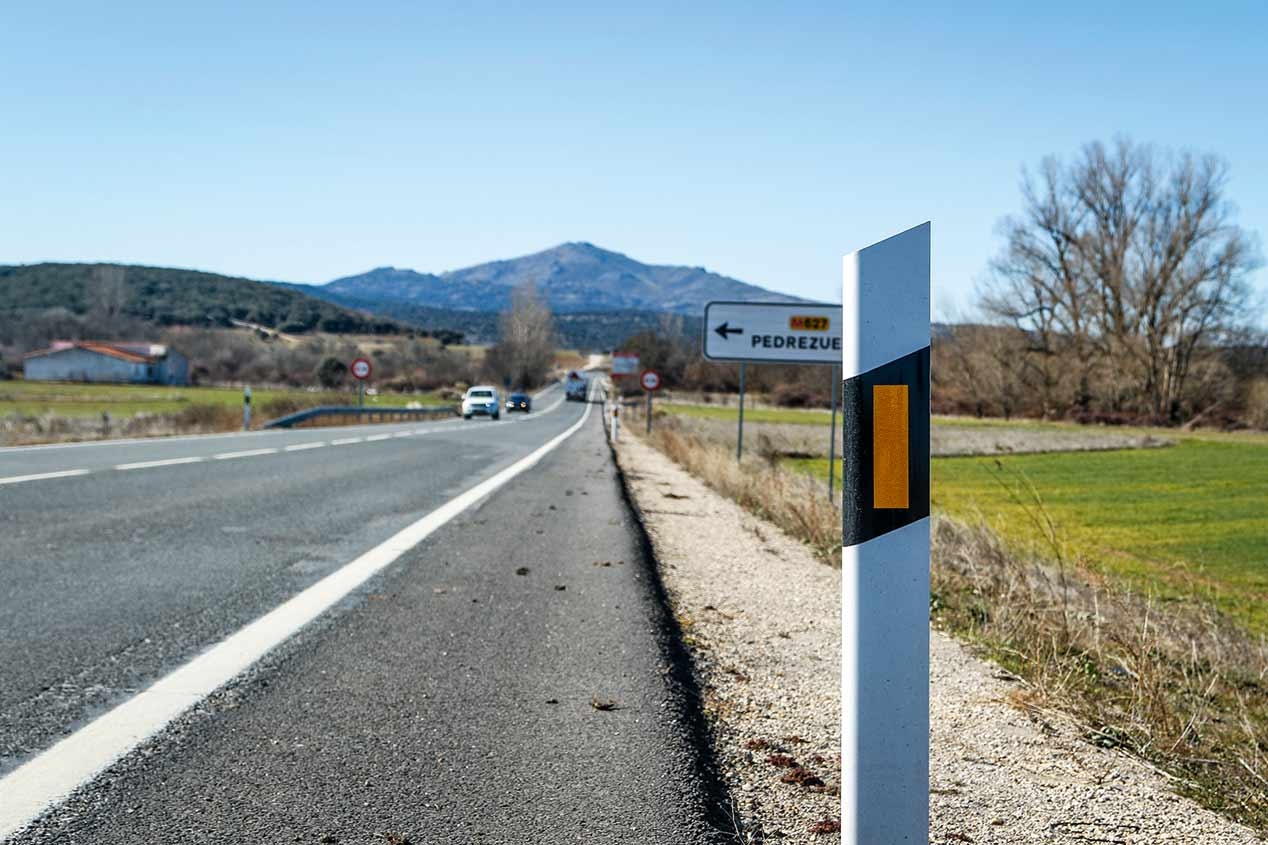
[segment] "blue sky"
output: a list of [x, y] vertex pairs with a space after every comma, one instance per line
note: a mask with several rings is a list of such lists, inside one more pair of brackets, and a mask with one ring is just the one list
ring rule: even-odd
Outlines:
[[192, 267], [268, 280], [321, 281], [387, 264], [436, 271], [532, 252], [567, 240], [587, 240], [649, 262], [698, 265], [780, 290], [837, 301], [842, 254], [926, 219], [934, 220], [935, 309], [943, 315], [965, 307], [997, 244], [995, 222], [1017, 209], [1019, 169], [1049, 153], [1072, 155], [1086, 141], [1126, 134], [1138, 140], [1219, 153], [1232, 165], [1229, 194], [1246, 229], [1268, 233], [1268, 61], [1262, 48], [1268, 15], [1261, 3], [1079, 2], [688, 4], [651, 2], [604, 9], [595, 4], [348, 2], [174, 4], [124, 2], [9, 4], [0, 13], [0, 262], [103, 260]]

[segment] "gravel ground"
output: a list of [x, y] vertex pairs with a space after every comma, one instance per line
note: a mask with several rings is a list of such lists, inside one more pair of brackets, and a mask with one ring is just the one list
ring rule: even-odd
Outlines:
[[[1045, 428], [1025, 423], [1013, 425], [973, 425], [941, 424], [935, 419], [931, 429], [931, 452], [934, 457], [970, 456], [1069, 451], [1092, 451], [1166, 447], [1174, 441], [1154, 435], [1122, 432], [1101, 427], [1067, 428]], [[828, 426], [784, 423], [745, 423], [745, 452], [786, 457], [827, 457], [829, 453]], [[706, 439], [734, 448], [737, 428], [733, 421], [683, 416], [675, 420], [683, 429]], [[839, 426], [836, 438], [836, 455], [842, 454]], [[642, 420], [640, 409], [634, 408], [630, 418]]]
[[1004, 672], [976, 658], [955, 641], [935, 631], [931, 639], [931, 843], [1007, 843], [1011, 845], [1055, 845], [1059, 843], [1108, 843], [1120, 845], [1236, 845], [1263, 841], [1252, 832], [1171, 792], [1164, 776], [1136, 758], [1085, 743], [1074, 726], [1055, 713], [1024, 712], [1008, 704], [1013, 687]]
[[[715, 493], [657, 451], [627, 436], [618, 448], [619, 459], [653, 543], [665, 583], [700, 672], [717, 752], [749, 842], [835, 842], [839, 833], [811, 833], [812, 824], [839, 819], [840, 572], [819, 562], [804, 545]], [[1232, 845], [1262, 842], [1254, 833], [1171, 792], [1166, 777], [1133, 757], [1090, 745], [1058, 714], [1021, 709], [1009, 703], [1014, 686], [1003, 671], [970, 655], [956, 640], [931, 631], [931, 844], [1054, 845], [1065, 843]], [[792, 756], [824, 782], [823, 787], [805, 787], [781, 782], [788, 769], [766, 761], [773, 755]]]
[[931, 452], [935, 456], [988, 455], [1020, 453], [1072, 451], [1092, 451], [1165, 447], [1173, 444], [1171, 440], [1154, 436], [1111, 431], [1094, 427], [1078, 429], [1048, 429], [1025, 425], [1009, 426], [994, 426], [939, 425], [935, 420], [931, 430]]

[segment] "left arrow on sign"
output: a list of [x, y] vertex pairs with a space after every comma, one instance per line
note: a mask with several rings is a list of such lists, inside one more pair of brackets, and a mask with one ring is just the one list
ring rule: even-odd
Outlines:
[[729, 334], [743, 334], [743, 328], [730, 328], [728, 322], [725, 322], [714, 329], [716, 333], [725, 340], [729, 339]]

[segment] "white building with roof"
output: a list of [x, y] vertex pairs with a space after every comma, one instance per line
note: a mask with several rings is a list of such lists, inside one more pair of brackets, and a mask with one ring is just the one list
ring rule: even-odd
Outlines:
[[188, 358], [165, 345], [139, 342], [55, 341], [50, 348], [26, 354], [23, 361], [24, 376], [27, 381], [59, 381], [183, 385], [189, 382]]

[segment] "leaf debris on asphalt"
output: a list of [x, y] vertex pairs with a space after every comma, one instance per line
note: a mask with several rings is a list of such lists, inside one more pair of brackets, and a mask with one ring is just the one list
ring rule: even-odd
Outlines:
[[527, 576], [531, 571], [530, 567], [522, 566], [515, 570], [515, 574], [521, 576]]
[[597, 697], [592, 697], [591, 702], [592, 708], [598, 711], [612, 711], [618, 709], [618, 703], [613, 699], [601, 699]]

